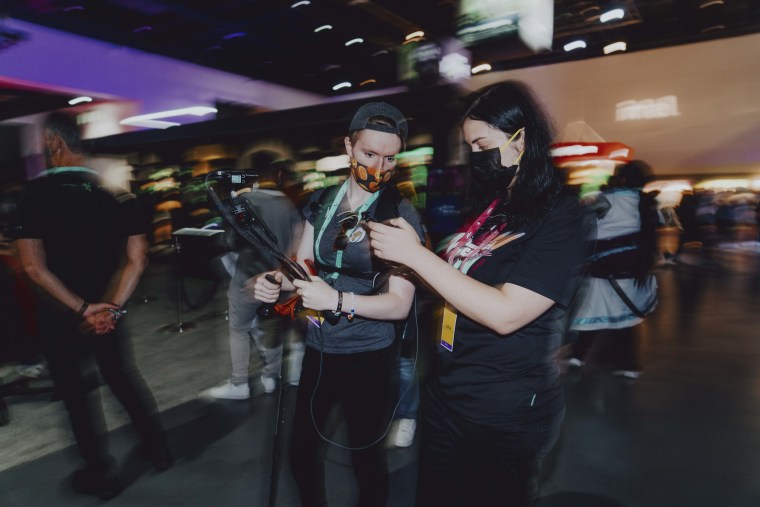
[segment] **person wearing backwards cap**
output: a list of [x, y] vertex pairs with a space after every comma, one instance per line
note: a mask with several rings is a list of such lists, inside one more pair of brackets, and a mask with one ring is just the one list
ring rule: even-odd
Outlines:
[[305, 308], [333, 313], [339, 320], [314, 320], [307, 330], [306, 347], [297, 398], [290, 454], [292, 470], [303, 506], [325, 506], [327, 502], [324, 480], [324, 460], [327, 449], [328, 418], [335, 407], [342, 404], [353, 466], [359, 489], [358, 506], [386, 506], [388, 492], [388, 472], [383, 440], [389, 424], [395, 395], [396, 351], [394, 345], [397, 321], [405, 319], [410, 311], [415, 289], [413, 283], [400, 274], [394, 274], [380, 287], [388, 267], [371, 257], [368, 234], [361, 219], [369, 215], [377, 221], [402, 216], [411, 226], [421, 244], [425, 241], [419, 217], [412, 204], [399, 196], [394, 185], [389, 183], [396, 167], [396, 155], [405, 147], [408, 127], [407, 120], [396, 107], [376, 101], [361, 106], [354, 116], [344, 141], [350, 161], [350, 175], [342, 185], [316, 191], [303, 211], [307, 221], [297, 254], [299, 262], [313, 261], [318, 270], [318, 276], [312, 276], [310, 281], [291, 281], [275, 271], [276, 285], [260, 275], [254, 283], [254, 297], [264, 302], [276, 302], [282, 290], [297, 290]]

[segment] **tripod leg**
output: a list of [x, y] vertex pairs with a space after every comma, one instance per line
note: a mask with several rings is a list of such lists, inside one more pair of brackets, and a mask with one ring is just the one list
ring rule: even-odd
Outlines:
[[276, 507], [279, 476], [281, 461], [283, 430], [285, 422], [286, 394], [287, 383], [283, 382], [283, 378], [287, 378], [287, 371], [286, 360], [281, 360], [277, 384], [277, 418], [274, 429], [272, 459], [269, 496], [269, 507]]

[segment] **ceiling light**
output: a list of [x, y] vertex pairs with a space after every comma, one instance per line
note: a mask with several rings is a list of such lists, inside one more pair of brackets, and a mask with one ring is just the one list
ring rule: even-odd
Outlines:
[[133, 118], [128, 118], [119, 122], [120, 124], [129, 126], [138, 127], [160, 129], [166, 129], [172, 127], [179, 126], [182, 124], [175, 122], [164, 121], [158, 120], [141, 120]]
[[139, 33], [148, 31], [152, 31], [152, 26], [146, 25], [145, 26], [141, 26], [134, 29], [133, 32], [134, 33]]
[[408, 41], [412, 39], [421, 38], [425, 36], [425, 33], [422, 31], [416, 31], [407, 35], [404, 39]]
[[350, 46], [350, 45], [363, 43], [365, 41], [361, 38], [355, 38], [350, 40], [345, 43], [345, 46]]
[[203, 116], [208, 114], [217, 112], [216, 108], [204, 106], [196, 106], [192, 107], [177, 109], [129, 117], [118, 122], [123, 125], [165, 129], [169, 127], [181, 125], [179, 122], [159, 121], [160, 119], [175, 117], [186, 115]]
[[331, 30], [333, 28], [331, 25], [327, 24], [320, 26], [315, 29], [314, 32], [317, 33], [321, 31], [327, 30]]
[[390, 54], [389, 53], [389, 51], [384, 49], [376, 52], [371, 55], [373, 57]]
[[303, 1], [299, 1], [291, 5], [291, 8], [296, 8], [298, 7], [310, 5], [311, 2], [307, 0], [301, 0]]
[[490, 64], [485, 63], [476, 66], [471, 69], [471, 73], [473, 74], [477, 74], [481, 72], [486, 72], [492, 70], [492, 68]]
[[620, 41], [618, 41], [605, 46], [604, 46], [603, 50], [604, 54], [610, 54], [616, 52], [623, 51], [627, 51], [627, 43]]
[[724, 1], [722, 0], [709, 0], [700, 4], [699, 7], [700, 9], [705, 8], [716, 5], [724, 5]]
[[90, 97], [86, 96], [82, 96], [69, 100], [68, 103], [70, 105], [75, 105], [81, 103], [93, 102], [92, 101], [94, 100]]
[[375, 83], [377, 82], [376, 79], [372, 79], [372, 78], [361, 82], [359, 85], [360, 87], [365, 85]]
[[333, 91], [336, 91], [343, 88], [349, 88], [352, 86], [350, 82], [342, 82], [337, 84], [332, 87]]
[[564, 51], [568, 52], [577, 49], [582, 49], [587, 47], [585, 41], [581, 40], [577, 40], [566, 44], [563, 47]]
[[225, 40], [229, 40], [242, 37], [244, 37], [248, 34], [245, 32], [234, 32], [236, 33], [231, 33], [226, 35], [221, 39]]
[[619, 8], [608, 11], [604, 13], [600, 16], [600, 21], [603, 23], [617, 19], [622, 19], [625, 14], [624, 10]]

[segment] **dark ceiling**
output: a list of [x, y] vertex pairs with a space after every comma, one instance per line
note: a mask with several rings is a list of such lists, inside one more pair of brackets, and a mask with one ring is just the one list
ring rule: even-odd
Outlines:
[[[315, 0], [293, 7], [299, 0], [0, 0], [0, 12], [28, 21], [251, 77], [327, 95], [357, 91], [358, 84], [370, 80], [363, 88], [392, 86], [398, 83], [398, 53], [406, 35], [417, 30], [424, 31], [427, 40], [441, 40], [454, 35], [459, 4], [458, 0]], [[475, 44], [471, 48], [473, 64], [488, 62], [497, 70], [601, 56], [603, 45], [616, 40], [625, 40], [632, 51], [760, 31], [760, 0], [627, 0], [603, 1], [557, 0], [555, 4], [554, 46], [552, 51], [528, 55], [514, 37]], [[599, 23], [600, 14], [618, 5], [626, 10], [626, 16], [618, 21]], [[569, 52], [563, 50], [564, 43], [580, 37], [586, 40], [588, 48]], [[332, 87], [343, 79], [354, 83], [353, 88], [333, 92]], [[346, 46], [346, 42], [360, 36], [365, 42]], [[315, 33], [315, 27], [330, 24], [333, 28]]]

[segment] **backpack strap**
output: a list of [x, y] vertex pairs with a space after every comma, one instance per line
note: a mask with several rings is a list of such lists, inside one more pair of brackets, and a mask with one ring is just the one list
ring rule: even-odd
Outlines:
[[316, 201], [311, 204], [311, 211], [315, 218], [314, 227], [315, 231], [320, 231], [326, 217], [326, 210], [335, 198], [340, 188], [340, 184], [335, 186], [327, 187], [321, 190], [321, 193]]
[[[380, 191], [373, 217], [374, 220], [380, 222], [400, 216], [399, 208], [402, 197], [394, 185], [387, 185]], [[333, 202], [337, 195], [340, 189], [340, 184], [322, 189], [321, 193], [311, 205], [311, 210], [315, 218], [314, 223], [315, 232], [321, 230], [324, 224], [326, 217], [326, 211]], [[373, 273], [371, 277], [367, 277], [344, 268], [337, 270], [342, 274], [360, 278], [375, 279], [378, 273], [387, 269], [387, 266], [379, 260], [373, 257], [372, 262], [372, 267]], [[326, 271], [335, 270], [334, 266], [325, 266], [317, 263], [318, 267]], [[314, 258], [318, 258], [315, 251]]]

